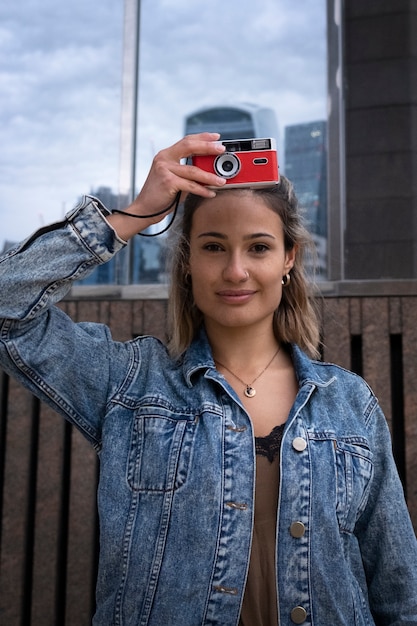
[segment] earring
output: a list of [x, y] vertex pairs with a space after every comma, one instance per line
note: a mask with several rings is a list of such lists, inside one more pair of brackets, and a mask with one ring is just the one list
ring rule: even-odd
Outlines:
[[285, 287], [287, 287], [289, 284], [291, 280], [291, 277], [289, 273], [288, 273], [282, 277], [282, 285]]

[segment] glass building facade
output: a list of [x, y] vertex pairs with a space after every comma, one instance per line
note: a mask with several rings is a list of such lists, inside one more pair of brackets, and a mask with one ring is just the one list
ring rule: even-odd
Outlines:
[[201, 109], [190, 114], [186, 117], [185, 124], [185, 134], [205, 132], [216, 132], [220, 133], [222, 139], [241, 139], [259, 137], [272, 137], [277, 139], [278, 135], [278, 128], [275, 113], [271, 108], [253, 104], [244, 103], [235, 105], [224, 106], [222, 105]]
[[307, 228], [312, 235], [316, 246], [317, 254], [316, 272], [318, 278], [326, 278], [327, 272], [327, 152], [326, 148], [327, 142], [327, 126], [324, 120], [288, 126], [285, 130], [285, 175], [292, 181], [300, 204], [303, 209]]

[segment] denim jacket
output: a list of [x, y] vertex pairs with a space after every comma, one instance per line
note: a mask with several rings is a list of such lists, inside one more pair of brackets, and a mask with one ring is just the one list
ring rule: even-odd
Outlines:
[[[73, 281], [112, 257], [123, 245], [105, 219], [106, 209], [88, 196], [62, 222], [41, 230], [0, 259], [0, 365], [74, 424], [94, 446], [100, 456], [98, 499], [101, 544], [97, 588], [97, 608], [93, 623], [99, 626], [237, 626], [248, 568], [253, 523], [255, 456], [252, 423], [234, 391], [215, 367], [204, 329], [181, 358], [173, 361], [161, 341], [144, 336], [125, 343], [114, 342], [107, 326], [90, 323], [73, 323], [54, 303], [64, 296]], [[363, 380], [338, 366], [311, 360], [295, 345], [291, 352], [299, 384], [298, 394], [288, 417], [281, 448], [281, 473], [277, 521], [276, 572], [280, 626], [299, 624], [322, 626], [417, 626], [417, 545], [393, 459], [388, 428], [375, 396]]]

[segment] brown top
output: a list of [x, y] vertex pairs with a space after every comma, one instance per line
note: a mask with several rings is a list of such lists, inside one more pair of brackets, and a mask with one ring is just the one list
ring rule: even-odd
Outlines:
[[240, 619], [239, 626], [278, 626], [276, 580], [275, 550], [276, 542], [276, 523], [279, 483], [279, 454], [284, 425], [276, 427], [267, 437], [256, 438], [256, 471], [254, 528], [248, 576]]

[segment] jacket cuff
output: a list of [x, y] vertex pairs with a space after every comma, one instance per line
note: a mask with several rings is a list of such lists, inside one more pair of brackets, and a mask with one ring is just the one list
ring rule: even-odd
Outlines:
[[88, 249], [103, 262], [110, 260], [116, 252], [126, 246], [126, 242], [119, 237], [106, 218], [111, 212], [103, 205], [101, 201], [93, 196], [85, 195], [81, 200], [73, 209], [66, 214], [66, 220], [73, 228], [78, 238], [80, 238]]

